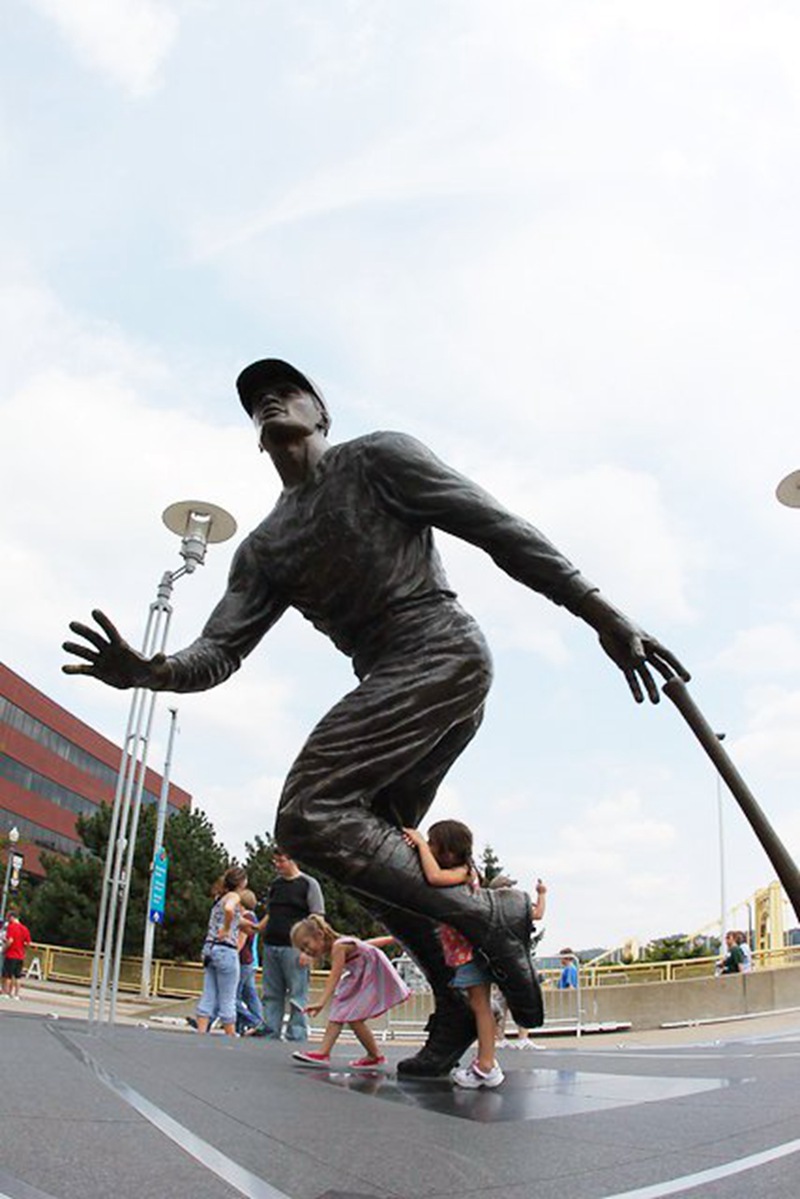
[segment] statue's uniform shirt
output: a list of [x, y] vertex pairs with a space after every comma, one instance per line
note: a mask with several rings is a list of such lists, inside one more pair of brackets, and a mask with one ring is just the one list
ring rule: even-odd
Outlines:
[[376, 433], [329, 448], [307, 482], [283, 492], [271, 514], [243, 541], [234, 558], [227, 591], [196, 642], [170, 659], [173, 675], [170, 690], [192, 692], [216, 685], [232, 674], [288, 606], [295, 607], [353, 660], [358, 674], [363, 677], [377, 652], [390, 641], [394, 618], [416, 608], [454, 599], [431, 535], [436, 527], [485, 550], [506, 573], [556, 602], [574, 608], [594, 588], [538, 530], [508, 511], [481, 488], [444, 464], [414, 437], [396, 433]]
[[[297, 609], [353, 660], [360, 683], [317, 724], [289, 773], [280, 802], [276, 833], [279, 843], [294, 847], [301, 860], [353, 885], [396, 827], [420, 822], [446, 772], [477, 730], [491, 679], [491, 656], [478, 626], [456, 601], [433, 543], [432, 528], [438, 528], [485, 550], [506, 573], [556, 602], [575, 610], [593, 588], [538, 530], [507, 511], [482, 489], [445, 465], [416, 439], [398, 433], [376, 433], [329, 448], [304, 484], [285, 489], [271, 514], [243, 541], [234, 558], [228, 588], [197, 641], [171, 658], [174, 691], [210, 688], [230, 676], [289, 605]], [[367, 893], [383, 900], [380, 880]], [[392, 844], [391, 853], [409, 851], [401, 840]]]

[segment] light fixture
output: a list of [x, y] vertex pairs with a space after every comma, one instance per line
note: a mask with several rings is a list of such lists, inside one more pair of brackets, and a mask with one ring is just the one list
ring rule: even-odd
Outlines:
[[779, 501], [786, 506], [796, 508], [800, 507], [800, 470], [796, 470], [787, 475], [778, 485], [776, 489], [776, 495]]
[[167, 528], [182, 538], [180, 553], [186, 564], [186, 572], [190, 573], [204, 562], [207, 545], [228, 540], [237, 530], [236, 520], [225, 510], [217, 505], [201, 501], [187, 500], [173, 503], [164, 510], [162, 519]]

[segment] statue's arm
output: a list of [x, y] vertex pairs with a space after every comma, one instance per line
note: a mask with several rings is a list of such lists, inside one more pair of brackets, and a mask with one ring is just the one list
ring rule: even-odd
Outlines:
[[370, 472], [374, 484], [381, 492], [388, 507], [407, 522], [440, 529], [474, 545], [488, 553], [500, 568], [527, 587], [539, 592], [554, 602], [574, 610], [597, 588], [534, 526], [508, 510], [480, 486], [445, 464], [420, 442], [404, 434], [378, 434], [371, 448]]
[[215, 608], [200, 635], [190, 646], [169, 657], [159, 653], [148, 659], [126, 643], [110, 620], [97, 609], [92, 614], [100, 629], [72, 621], [70, 628], [83, 642], [64, 642], [64, 649], [83, 661], [62, 666], [64, 673], [87, 675], [119, 689], [139, 687], [180, 692], [206, 690], [219, 684], [231, 675], [285, 610], [286, 604], [272, 592], [248, 540], [236, 551], [225, 594]]
[[538, 529], [506, 509], [486, 491], [445, 464], [415, 439], [398, 434], [387, 434], [378, 439], [374, 475], [387, 501], [405, 519], [439, 528], [486, 551], [507, 574], [573, 613], [596, 630], [603, 650], [622, 671], [636, 702], [641, 702], [645, 693], [652, 702], [659, 701], [659, 692], [650, 667], [666, 678], [677, 675], [688, 681], [689, 673], [672, 653], [612, 605]]

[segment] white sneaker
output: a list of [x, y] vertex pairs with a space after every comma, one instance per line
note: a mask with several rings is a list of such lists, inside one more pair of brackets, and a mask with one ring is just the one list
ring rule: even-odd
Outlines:
[[458, 1086], [469, 1089], [488, 1088], [494, 1088], [500, 1085], [504, 1080], [504, 1074], [496, 1061], [491, 1069], [487, 1074], [478, 1067], [477, 1062], [473, 1061], [469, 1066], [457, 1068], [451, 1072], [451, 1080]]

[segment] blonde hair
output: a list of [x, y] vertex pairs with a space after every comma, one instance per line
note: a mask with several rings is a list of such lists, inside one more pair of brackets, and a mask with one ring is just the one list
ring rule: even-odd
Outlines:
[[245, 889], [240, 894], [240, 902], [243, 908], [251, 912], [255, 910], [257, 902], [256, 894], [251, 889]]
[[296, 948], [300, 948], [299, 942], [308, 936], [322, 938], [325, 953], [329, 953], [334, 942], [341, 935], [330, 926], [323, 916], [317, 913], [312, 913], [307, 917], [295, 923], [292, 927], [290, 933], [291, 944]]

